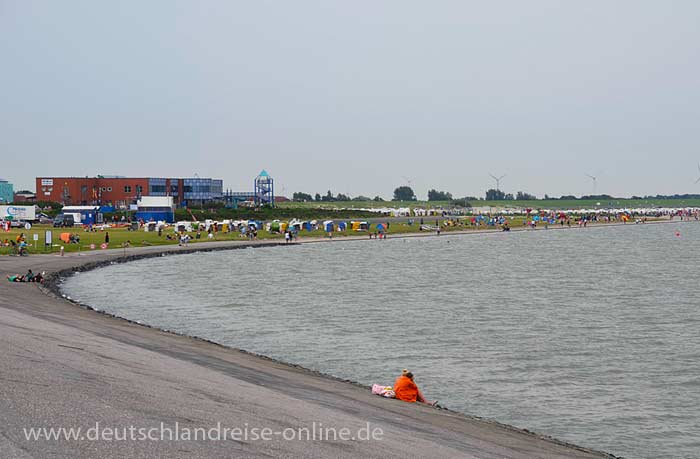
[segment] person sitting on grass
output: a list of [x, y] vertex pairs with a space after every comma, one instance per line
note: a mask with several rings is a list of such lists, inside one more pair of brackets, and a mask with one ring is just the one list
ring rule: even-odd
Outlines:
[[434, 406], [437, 404], [437, 400], [431, 402], [425, 399], [421, 392], [413, 380], [413, 373], [405, 369], [404, 369], [401, 376], [395, 381], [394, 388], [396, 399], [411, 403], [418, 402], [428, 404]]

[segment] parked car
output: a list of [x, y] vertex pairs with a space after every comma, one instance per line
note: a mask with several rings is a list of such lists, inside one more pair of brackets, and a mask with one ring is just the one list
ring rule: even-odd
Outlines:
[[37, 216], [38, 222], [42, 224], [52, 224], [54, 220], [54, 219], [44, 213], [39, 213]]
[[58, 214], [53, 221], [53, 227], [73, 227], [75, 223], [74, 216], [70, 214]]

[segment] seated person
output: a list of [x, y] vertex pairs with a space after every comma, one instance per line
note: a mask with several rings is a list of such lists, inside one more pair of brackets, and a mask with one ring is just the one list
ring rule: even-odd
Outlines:
[[27, 282], [33, 282], [35, 276], [31, 269], [29, 269], [27, 273], [24, 277], [24, 281]]
[[437, 404], [437, 401], [430, 402], [425, 399], [413, 380], [413, 375], [409, 370], [404, 369], [401, 376], [396, 381], [394, 385], [394, 389], [397, 399], [407, 402], [419, 402], [433, 405]]

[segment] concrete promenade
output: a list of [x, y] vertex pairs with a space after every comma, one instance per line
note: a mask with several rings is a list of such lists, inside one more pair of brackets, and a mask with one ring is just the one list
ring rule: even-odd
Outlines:
[[[208, 342], [156, 330], [82, 308], [53, 295], [36, 284], [8, 283], [4, 275], [32, 271], [57, 272], [89, 263], [115, 260], [124, 255], [122, 249], [60, 256], [0, 257], [0, 422], [0, 458], [159, 458], [317, 457], [322, 458], [596, 458], [612, 456], [566, 444], [514, 428], [447, 411], [372, 396], [366, 388]], [[274, 433], [270, 441], [246, 439], [214, 441], [150, 441], [26, 440], [23, 429], [34, 427], [82, 427], [82, 434], [99, 422], [100, 428], [159, 428], [208, 428], [213, 427], [271, 429]], [[381, 440], [285, 440], [278, 431], [319, 427], [347, 428], [354, 435], [368, 424], [382, 431]], [[214, 242], [190, 247], [166, 246], [127, 249], [129, 257], [196, 249], [220, 249], [250, 245], [245, 242]]]

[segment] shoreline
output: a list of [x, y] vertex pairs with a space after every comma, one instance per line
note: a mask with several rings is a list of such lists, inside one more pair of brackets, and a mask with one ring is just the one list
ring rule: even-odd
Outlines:
[[[19, 266], [32, 267], [40, 260], [47, 261], [47, 284], [42, 287], [31, 284], [12, 284], [5, 282], [0, 290], [0, 309], [25, 315], [30, 319], [41, 321], [53, 316], [68, 329], [79, 332], [89, 328], [93, 336], [121, 343], [127, 342], [138, 349], [156, 350], [160, 358], [178, 358], [179, 353], [170, 352], [164, 341], [181, 348], [188, 348], [187, 354], [200, 366], [215, 355], [223, 354], [223, 360], [235, 360], [225, 365], [229, 371], [254, 366], [256, 372], [268, 377], [271, 371], [286, 373], [285, 379], [290, 382], [319, 387], [334, 386], [333, 390], [324, 391], [323, 397], [303, 397], [313, 411], [324, 397], [330, 397], [334, 404], [361, 403], [380, 411], [373, 416], [385, 417], [396, 414], [410, 418], [417, 435], [428, 430], [433, 431], [429, 437], [440, 438], [450, 432], [479, 430], [484, 437], [450, 438], [451, 450], [445, 457], [454, 457], [455, 453], [464, 454], [471, 451], [467, 457], [616, 457], [610, 454], [578, 446], [527, 430], [447, 409], [438, 409], [386, 400], [370, 394], [367, 386], [257, 354], [225, 346], [207, 339], [164, 330], [116, 316], [64, 298], [59, 285], [64, 276], [79, 271], [84, 271], [108, 264], [126, 262], [149, 257], [183, 253], [290, 245], [275, 240], [255, 242], [240, 241], [228, 242], [210, 242], [183, 247], [175, 246], [159, 246], [129, 249], [125, 257], [120, 249], [62, 256], [50, 255], [23, 257], [4, 257], [20, 272]], [[374, 456], [385, 442], [374, 444], [354, 443], [357, 448], [351, 455], [340, 454], [345, 450], [333, 448], [333, 455], [340, 457]], [[296, 244], [358, 240], [368, 240], [362, 236], [329, 239], [325, 238], [302, 239]], [[405, 438], [393, 445], [401, 455], [410, 457], [417, 451], [404, 445]], [[428, 442], [427, 449], [418, 449], [436, 457], [443, 457], [440, 453], [440, 443]], [[500, 233], [494, 230], [446, 232], [439, 236]], [[12, 438], [0, 431], [0, 454], [12, 446]], [[260, 392], [272, 387], [279, 392], [286, 392], [281, 387], [258, 382], [252, 392]], [[395, 235], [389, 238], [421, 237], [439, 237], [433, 232]], [[1, 336], [12, 332], [14, 325], [0, 319]], [[14, 296], [4, 292], [13, 290], [21, 292], [27, 286], [27, 295]], [[435, 428], [445, 423], [451, 424], [449, 430], [443, 433]], [[621, 224], [594, 224], [587, 228], [615, 226], [628, 226]], [[12, 301], [31, 302], [33, 311], [24, 311], [28, 307]], [[0, 261], [0, 269], [5, 275], [9, 263]], [[0, 374], [4, 374], [5, 358], [0, 358]], [[534, 230], [526, 228], [514, 228], [513, 232]], [[132, 336], [139, 335], [138, 343], [130, 342]], [[90, 347], [90, 340], [78, 343], [85, 347]], [[222, 372], [220, 365], [213, 365], [213, 371]], [[128, 362], [129, 355], [121, 354], [120, 358]], [[676, 221], [657, 221], [656, 223], [680, 223]], [[263, 449], [249, 452], [256, 456]], [[205, 369], [212, 370], [212, 365], [203, 365]], [[484, 450], [484, 441], [491, 445]], [[309, 444], [315, 450], [321, 446]], [[361, 413], [354, 411], [354, 415], [362, 417]]]

